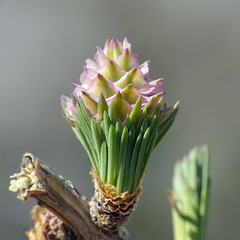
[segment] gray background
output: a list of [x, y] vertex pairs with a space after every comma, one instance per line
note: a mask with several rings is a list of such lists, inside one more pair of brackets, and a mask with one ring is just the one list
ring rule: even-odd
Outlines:
[[240, 166], [239, 128], [240, 116], [239, 106], [240, 72], [240, 1], [204, 0], [184, 0], [180, 1], [162, 0], [135, 1], [97, 0], [75, 1], [52, 0], [30, 1], [9, 0], [0, 2], [0, 151], [1, 157], [0, 174], [0, 225], [1, 239], [26, 239], [24, 233], [32, 224], [29, 213], [33, 200], [26, 204], [16, 199], [16, 194], [8, 192], [9, 175], [19, 171], [19, 165], [23, 153], [29, 151], [53, 167], [66, 178], [72, 180], [80, 191], [90, 197], [93, 192], [92, 182], [89, 175], [90, 163], [84, 150], [61, 115], [60, 98], [61, 94], [69, 95], [73, 89], [71, 82], [77, 82], [85, 64], [85, 59], [94, 56], [97, 46], [103, 47], [106, 39], [115, 37], [121, 40], [126, 36], [132, 44], [133, 51], [137, 53], [141, 62], [150, 59], [151, 78], [164, 77], [164, 87], [167, 92], [168, 105], [174, 104], [177, 100], [181, 100], [181, 108], [174, 125], [164, 140], [153, 154], [148, 166], [144, 182], [144, 190], [136, 210], [132, 215], [127, 227], [132, 235], [138, 240], [155, 239], [172, 239], [171, 213], [166, 194], [170, 187], [174, 163], [190, 150], [193, 146], [208, 143], [211, 150], [211, 175], [213, 180], [211, 198], [210, 218], [207, 239], [238, 239], [240, 234], [239, 174]]

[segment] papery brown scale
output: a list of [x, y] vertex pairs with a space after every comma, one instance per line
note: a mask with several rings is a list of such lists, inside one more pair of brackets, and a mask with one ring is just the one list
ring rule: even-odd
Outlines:
[[94, 196], [91, 200], [90, 205], [90, 214], [94, 223], [103, 231], [110, 234], [115, 234], [121, 226], [127, 222], [129, 216], [134, 209], [137, 204], [137, 200], [139, 196], [142, 191], [140, 184], [132, 194], [128, 194], [128, 192], [123, 192], [125, 193], [118, 194], [114, 186], [109, 184], [102, 185], [100, 180], [95, 172], [92, 172], [93, 180], [94, 178], [95, 192]]
[[35, 206], [32, 211], [35, 224], [34, 229], [30, 229], [32, 230], [26, 232], [26, 234], [29, 240], [75, 240], [76, 238], [72, 231], [54, 214], [48, 210], [48, 209], [37, 206]]

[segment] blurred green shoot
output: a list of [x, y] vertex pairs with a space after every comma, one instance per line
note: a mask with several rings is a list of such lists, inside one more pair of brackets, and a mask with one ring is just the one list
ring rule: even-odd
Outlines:
[[210, 182], [209, 175], [209, 156], [208, 149], [206, 145], [203, 146], [195, 148], [189, 152], [189, 154], [183, 158], [183, 160], [179, 162], [175, 165], [173, 181], [173, 190], [170, 190], [168, 194], [172, 209], [173, 224], [174, 234], [174, 240], [205, 240], [208, 214], [209, 194], [209, 186]]

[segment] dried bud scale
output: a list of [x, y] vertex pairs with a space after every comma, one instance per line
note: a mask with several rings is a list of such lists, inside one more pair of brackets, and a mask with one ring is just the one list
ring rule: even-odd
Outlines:
[[35, 220], [35, 224], [34, 229], [29, 230], [31, 231], [26, 232], [26, 234], [29, 240], [75, 240], [76, 238], [72, 231], [65, 225], [63, 223], [57, 216], [45, 208], [39, 207], [40, 206], [35, 206], [32, 211], [33, 217], [34, 222]]
[[113, 234], [117, 232], [120, 226], [122, 226], [127, 221], [130, 214], [134, 209], [137, 203], [138, 197], [142, 191], [140, 183], [134, 193], [130, 194], [126, 192], [119, 194], [114, 186], [110, 184], [106, 184], [102, 187], [100, 181], [95, 173], [92, 173], [94, 181], [95, 192], [94, 196], [91, 200], [90, 205], [90, 212], [93, 222], [98, 225], [99, 228], [105, 232]]

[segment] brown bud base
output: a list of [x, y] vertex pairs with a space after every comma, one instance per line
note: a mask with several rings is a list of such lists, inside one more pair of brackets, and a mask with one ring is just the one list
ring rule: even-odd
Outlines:
[[94, 223], [103, 231], [109, 234], [114, 234], [118, 231], [119, 227], [126, 223], [130, 214], [134, 209], [137, 204], [137, 200], [139, 196], [142, 191], [140, 184], [139, 183], [134, 193], [130, 194], [126, 192], [119, 194], [116, 189], [113, 185], [107, 183], [102, 185], [100, 180], [95, 172], [91, 172], [94, 182], [95, 192], [94, 196], [91, 200], [90, 205], [90, 214]]
[[29, 240], [72, 240], [76, 239], [75, 235], [73, 233], [70, 229], [70, 228], [65, 225], [62, 220], [61, 220], [54, 214], [48, 210], [48, 209], [37, 206], [35, 206], [32, 211], [33, 215], [33, 219], [35, 223], [34, 229], [29, 230], [31, 231], [26, 232], [26, 234]]

